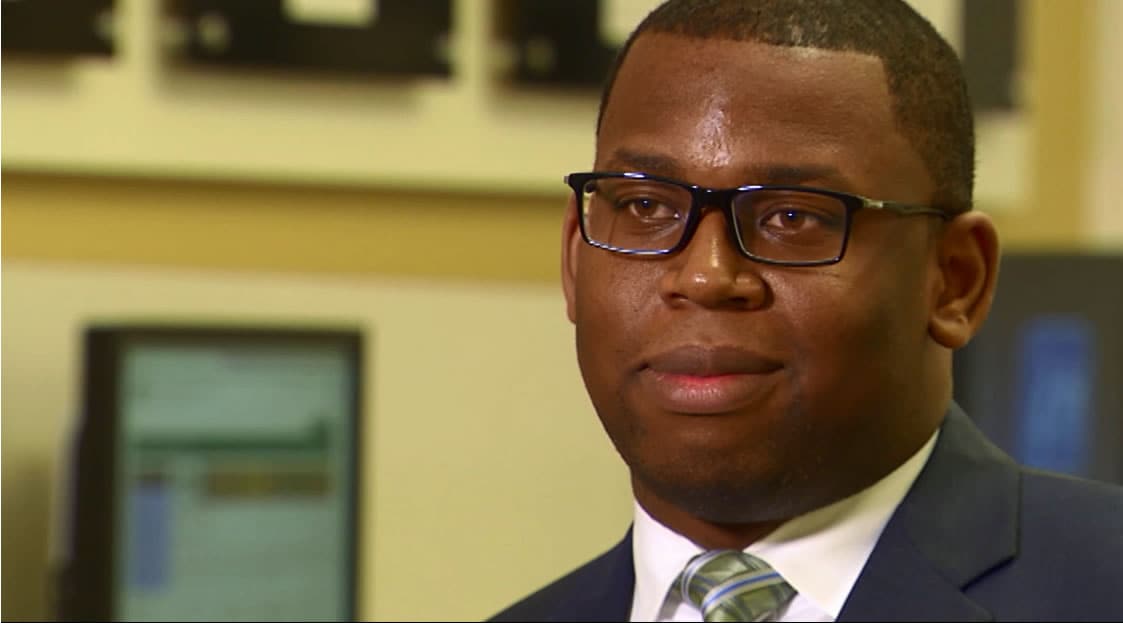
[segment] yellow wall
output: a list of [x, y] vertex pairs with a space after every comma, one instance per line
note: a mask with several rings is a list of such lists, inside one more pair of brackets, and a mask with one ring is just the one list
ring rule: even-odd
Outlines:
[[494, 195], [238, 183], [67, 176], [8, 172], [3, 175], [3, 257], [82, 262], [138, 263], [148, 265], [427, 276], [554, 283], [558, 272], [560, 217], [567, 197], [560, 176], [554, 195]]
[[1116, 0], [1095, 0], [1096, 13], [1094, 74], [1091, 83], [1091, 97], [1085, 102], [1092, 139], [1089, 151], [1091, 159], [1086, 170], [1090, 218], [1087, 219], [1087, 231], [1098, 246], [1117, 249], [1123, 246], [1123, 210], [1119, 208], [1123, 193], [1123, 128], [1123, 117], [1119, 113], [1123, 108], [1123, 41], [1118, 35], [1119, 24], [1123, 24], [1123, 3]]
[[[3, 178], [3, 364], [4, 619], [46, 616], [49, 528], [59, 491], [64, 444], [75, 420], [80, 328], [92, 320], [130, 318], [277, 324], [357, 323], [372, 341], [367, 383], [363, 526], [360, 591], [362, 617], [383, 620], [479, 619], [619, 539], [631, 513], [625, 473], [588, 406], [573, 358], [572, 337], [556, 282], [561, 209], [566, 196], [483, 196], [451, 193], [4, 173]], [[449, 583], [446, 599], [436, 603], [419, 593], [433, 582]], [[489, 576], [476, 572], [481, 563], [518, 573]], [[449, 563], [435, 567], [430, 558], [448, 552]]]
[[[611, 544], [624, 533], [631, 510], [625, 471], [591, 411], [573, 360], [572, 334], [558, 290], [551, 285], [256, 273], [244, 271], [122, 267], [8, 260], [3, 264], [3, 525], [3, 618], [43, 617], [50, 509], [59, 490], [62, 462], [77, 408], [79, 332], [89, 321], [131, 319], [303, 326], [358, 326], [368, 340], [362, 449], [362, 474], [360, 616], [367, 620], [478, 620]], [[440, 600], [426, 594], [432, 585], [443, 586]]]
[[[362, 181], [364, 164], [336, 181], [318, 173], [289, 179], [277, 172], [224, 181], [168, 165], [134, 175], [125, 167], [81, 167], [39, 156], [84, 149], [63, 132], [34, 134], [12, 128], [42, 127], [84, 108], [72, 98], [84, 87], [111, 94], [116, 87], [142, 101], [153, 94], [99, 66], [73, 75], [52, 68], [53, 81], [36, 85], [43, 69], [23, 67], [23, 81], [7, 78], [12, 65], [5, 59], [3, 213], [3, 619], [44, 617], [49, 514], [58, 491], [60, 448], [75, 411], [77, 330], [91, 318], [144, 317], [255, 322], [346, 321], [370, 328], [373, 345], [367, 413], [364, 526], [372, 537], [362, 546], [362, 616], [383, 619], [479, 618], [617, 539], [630, 512], [623, 468], [601, 433], [581, 386], [556, 284], [562, 172], [587, 166], [588, 154], [556, 163], [548, 157], [531, 158], [508, 187], [466, 182], [393, 184], [391, 179]], [[1088, 68], [1096, 20], [1095, 2], [1027, 2], [1028, 103], [1031, 114], [1026, 203], [993, 211], [1008, 248], [1082, 247], [1092, 239], [1087, 200], [1085, 176], [1095, 126], [1081, 115], [1097, 74]], [[488, 117], [493, 136], [502, 136], [506, 116], [521, 148], [505, 151], [504, 167], [517, 167], [519, 149], [532, 150], [533, 126], [557, 119], [560, 129], [547, 130], [549, 145], [587, 144], [588, 118], [569, 116], [590, 109], [590, 101], [517, 98], [497, 107], [475, 74], [461, 101], [439, 93], [421, 96], [453, 111], [459, 102]], [[238, 91], [257, 102], [295, 96], [297, 103], [349, 107], [346, 116], [361, 118], [363, 89], [323, 90], [319, 83], [304, 91], [276, 86]], [[424, 581], [454, 578], [443, 603], [417, 598]], [[135, 39], [125, 65], [148, 79], [158, 67], [138, 55]], [[123, 102], [116, 123], [127, 123], [130, 113], [159, 114], [147, 104]], [[436, 442], [442, 461], [421, 460], [421, 437]], [[408, 558], [419, 547], [448, 561], [446, 567]], [[112, 132], [95, 137], [104, 154], [115, 154]], [[72, 104], [43, 107], [52, 91]], [[466, 53], [480, 59], [479, 39], [468, 39]], [[491, 577], [476, 570], [480, 562], [503, 572]], [[114, 102], [107, 96], [94, 107], [102, 112]], [[67, 116], [66, 127], [88, 127]], [[480, 165], [491, 176], [502, 168]]]

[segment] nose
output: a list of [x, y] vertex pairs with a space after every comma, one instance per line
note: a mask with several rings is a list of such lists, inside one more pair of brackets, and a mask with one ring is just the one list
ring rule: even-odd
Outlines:
[[731, 230], [720, 210], [711, 210], [704, 214], [689, 244], [670, 261], [669, 270], [661, 277], [661, 296], [671, 306], [693, 304], [701, 307], [749, 310], [768, 305], [769, 289], [759, 273], [757, 265], [743, 256], [731, 240]]

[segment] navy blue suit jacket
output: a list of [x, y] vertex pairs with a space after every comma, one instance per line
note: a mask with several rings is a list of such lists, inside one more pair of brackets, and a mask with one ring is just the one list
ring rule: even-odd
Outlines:
[[[1123, 488], [1022, 467], [988, 441], [962, 411], [953, 406], [944, 420], [941, 434], [925, 468], [889, 521], [841, 611], [839, 621], [873, 621], [1102, 620], [1123, 621]], [[492, 617], [494, 621], [627, 621], [635, 582], [630, 529], [622, 541], [608, 552]]]

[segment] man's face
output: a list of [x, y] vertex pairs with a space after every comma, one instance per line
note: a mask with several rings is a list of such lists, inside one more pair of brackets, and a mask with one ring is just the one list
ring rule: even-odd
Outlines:
[[[636, 498], [657, 518], [680, 512], [715, 523], [774, 522], [838, 500], [873, 483], [917, 450], [937, 426], [946, 398], [947, 355], [928, 336], [928, 322], [939, 272], [932, 247], [938, 219], [860, 211], [854, 220], [845, 257], [839, 264], [803, 268], [765, 265], [743, 258], [731, 244], [721, 210], [708, 209], [688, 248], [670, 257], [626, 257], [583, 244], [571, 203], [564, 232], [563, 269], [570, 319], [575, 323], [579, 364], [593, 403], [610, 438], [631, 469]], [[773, 183], [814, 186], [887, 200], [925, 204], [934, 188], [921, 159], [897, 129], [881, 61], [869, 55], [645, 33], [635, 42], [617, 76], [598, 135], [595, 171], [642, 171], [714, 188]]]

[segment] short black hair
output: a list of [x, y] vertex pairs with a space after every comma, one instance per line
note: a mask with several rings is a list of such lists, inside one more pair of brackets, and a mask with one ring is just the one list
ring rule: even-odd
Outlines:
[[629, 36], [609, 72], [602, 95], [597, 122], [598, 132], [617, 73], [634, 41], [644, 32], [672, 34], [697, 38], [760, 42], [772, 45], [858, 52], [876, 56], [883, 61], [897, 125], [925, 162], [936, 188], [933, 204], [955, 214], [971, 209], [975, 168], [974, 121], [960, 58], [948, 43], [928, 21], [902, 0], [668, 0], [650, 13]]

